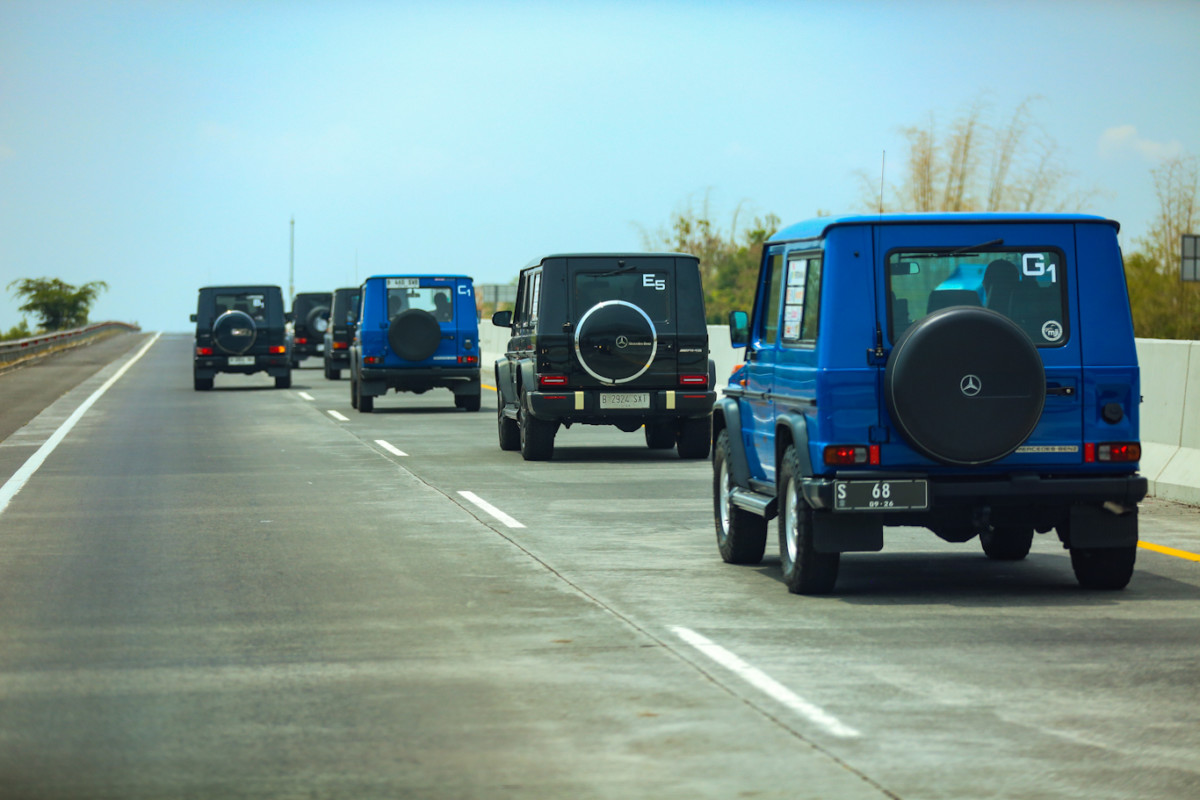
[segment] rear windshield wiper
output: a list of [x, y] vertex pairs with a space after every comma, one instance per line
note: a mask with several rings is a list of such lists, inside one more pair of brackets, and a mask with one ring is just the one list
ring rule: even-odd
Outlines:
[[619, 260], [617, 268], [601, 273], [596, 273], [594, 277], [607, 277], [626, 272], [631, 271], [635, 268], [633, 264], [628, 264], [623, 260]]
[[984, 242], [977, 245], [960, 248], [940, 255], [947, 257], [954, 256], [969, 252], [975, 252], [990, 248], [1004, 246], [1004, 239], [996, 239], [990, 241]]

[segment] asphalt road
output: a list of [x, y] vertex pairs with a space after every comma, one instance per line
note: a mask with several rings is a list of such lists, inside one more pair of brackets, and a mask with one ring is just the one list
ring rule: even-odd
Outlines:
[[[1200, 795], [1200, 562], [1142, 549], [1130, 588], [1117, 594], [1080, 591], [1056, 538], [1039, 536], [1024, 563], [991, 563], [974, 543], [952, 546], [916, 529], [888, 529], [884, 552], [845, 556], [837, 595], [819, 599], [787, 594], [773, 546], [760, 567], [727, 567], [717, 556], [711, 521], [711, 466], [646, 449], [640, 433], [577, 427], [560, 433], [553, 462], [528, 463], [496, 446], [494, 395], [486, 391], [482, 413], [456, 411], [447, 391], [379, 397], [374, 415], [351, 410], [348, 383], [325, 381], [315, 359], [282, 391], [264, 376], [218, 376], [214, 392], [192, 391], [187, 336], [159, 339], [83, 416], [0, 514], [0, 798], [643, 798], [1182, 798]], [[122, 365], [118, 359], [0, 443], [0, 480], [10, 480], [65, 419]], [[1142, 539], [1200, 554], [1200, 511], [1149, 501], [1142, 510]], [[0, 376], [0, 397], [10, 396], [9, 376]]]

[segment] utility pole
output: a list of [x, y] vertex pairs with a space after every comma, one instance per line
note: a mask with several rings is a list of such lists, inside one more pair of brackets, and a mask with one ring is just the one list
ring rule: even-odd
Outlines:
[[290, 242], [289, 265], [289, 308], [294, 302], [294, 215], [290, 222]]

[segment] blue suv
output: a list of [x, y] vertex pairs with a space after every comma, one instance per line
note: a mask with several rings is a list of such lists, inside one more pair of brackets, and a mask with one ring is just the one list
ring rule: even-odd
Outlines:
[[714, 407], [714, 511], [719, 552], [729, 563], [758, 563], [764, 554], [768, 520], [776, 519], [785, 584], [795, 594], [829, 593], [835, 586], [841, 552], [882, 550], [884, 526], [924, 526], [951, 543], [978, 537], [988, 558], [1017, 561], [1028, 554], [1034, 534], [1056, 530], [1082, 587], [1122, 589], [1132, 576], [1138, 536], [1137, 503], [1146, 495], [1147, 481], [1139, 475], [1139, 371], [1116, 222], [1093, 216], [1056, 214], [914, 214], [817, 218], [780, 230], [765, 245], [752, 317], [737, 311], [730, 315], [731, 342], [746, 347], [745, 362]]
[[362, 286], [357, 330], [350, 348], [351, 406], [366, 414], [374, 410], [374, 399], [391, 389], [421, 393], [433, 388], [448, 388], [453, 392], [456, 407], [471, 411], [480, 410], [481, 393], [478, 320], [472, 278], [461, 275], [379, 275], [368, 278]]

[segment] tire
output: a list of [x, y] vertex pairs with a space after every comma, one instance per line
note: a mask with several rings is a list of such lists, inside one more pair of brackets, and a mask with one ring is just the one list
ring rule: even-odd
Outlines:
[[213, 388], [214, 378], [202, 378], [194, 376], [194, 391], [207, 391]]
[[794, 447], [788, 446], [780, 471], [778, 499], [782, 507], [778, 516], [778, 527], [780, 555], [784, 581], [791, 593], [808, 595], [829, 594], [835, 586], [840, 562], [840, 553], [817, 553], [813, 544], [813, 512], [801, 494], [798, 482], [800, 478], [799, 459]]
[[588, 374], [607, 385], [618, 385], [632, 381], [647, 371], [653, 362], [658, 348], [657, 331], [649, 316], [638, 306], [622, 300], [611, 300], [598, 303], [582, 314], [576, 326], [574, 345], [579, 363]]
[[340, 380], [340, 369], [336, 369], [326, 362], [324, 369], [325, 378], [328, 380]]
[[231, 310], [223, 313], [214, 320], [211, 331], [213, 342], [222, 352], [233, 355], [241, 355], [247, 352], [257, 339], [257, 331], [254, 319], [244, 312], [237, 310]]
[[980, 533], [979, 538], [984, 552], [989, 559], [1004, 561], [1016, 561], [1023, 560], [1029, 553], [1035, 532], [1030, 525], [1029, 526], [996, 527], [991, 530]]
[[507, 418], [504, 414], [504, 405], [503, 394], [497, 389], [497, 418], [499, 445], [502, 451], [516, 451], [521, 449], [521, 435], [518, 421]]
[[733, 485], [729, 464], [731, 449], [728, 432], [723, 430], [719, 435], [713, 453], [713, 484], [714, 516], [718, 549], [723, 560], [732, 564], [758, 564], [762, 560], [766, 545], [768, 524], [764, 518], [733, 505], [730, 498]]
[[680, 421], [678, 435], [678, 455], [684, 459], [700, 459], [707, 458], [710, 452], [712, 423], [710, 415], [699, 419], [684, 419]]
[[292, 376], [290, 370], [287, 374], [275, 377], [275, 387], [278, 389], [287, 389], [291, 387], [292, 383]]
[[654, 450], [662, 450], [674, 448], [676, 443], [676, 428], [673, 422], [645, 422], [644, 427], [644, 433], [647, 446]]
[[361, 381], [354, 381], [354, 389], [356, 401], [352, 404], [362, 413], [372, 413], [374, 397], [369, 395], [363, 395], [361, 388]]
[[520, 447], [523, 458], [527, 461], [539, 461], [550, 460], [553, 454], [554, 440], [558, 424], [537, 419], [528, 414], [522, 406], [519, 412], [519, 425]]
[[407, 309], [394, 315], [389, 322], [387, 337], [389, 346], [396, 355], [407, 361], [423, 361], [431, 357], [437, 350], [441, 341], [441, 327], [432, 314], [420, 309]]
[[979, 307], [957, 306], [937, 311], [909, 327], [898, 340], [888, 360], [884, 378], [884, 391], [888, 412], [902, 438], [923, 455], [943, 464], [966, 466], [991, 463], [1014, 452], [1031, 435], [1041, 416], [1045, 398], [1046, 381], [1042, 359], [1032, 341], [1014, 322], [999, 313]]
[[1071, 548], [1070, 553], [1072, 566], [1078, 582], [1082, 588], [1093, 590], [1120, 590], [1125, 588], [1131, 579], [1136, 558], [1137, 546], [1129, 546], [1109, 548]]
[[[472, 395], [461, 396], [461, 403], [459, 407], [468, 412], [478, 412], [481, 408], [481, 395], [476, 394]], [[456, 405], [459, 399], [456, 396]]]

